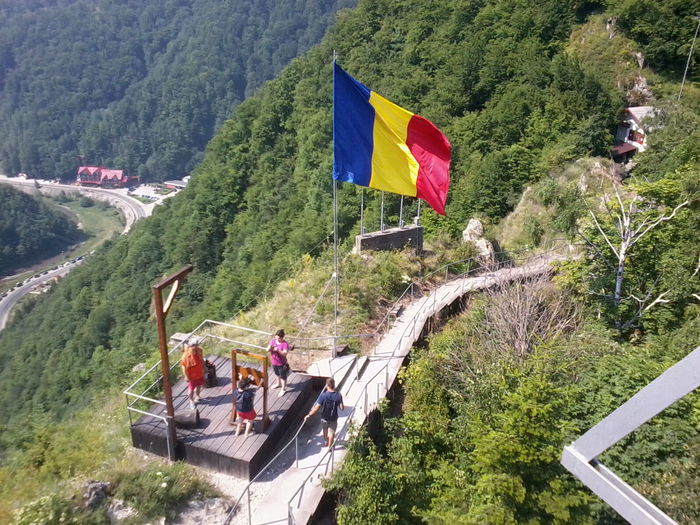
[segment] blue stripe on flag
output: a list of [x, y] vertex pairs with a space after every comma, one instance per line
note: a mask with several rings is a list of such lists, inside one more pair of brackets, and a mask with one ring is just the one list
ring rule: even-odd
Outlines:
[[375, 114], [374, 109], [369, 102], [370, 90], [345, 72], [334, 62], [333, 114], [334, 151], [333, 179], [363, 186], [370, 186], [373, 146], [373, 133]]

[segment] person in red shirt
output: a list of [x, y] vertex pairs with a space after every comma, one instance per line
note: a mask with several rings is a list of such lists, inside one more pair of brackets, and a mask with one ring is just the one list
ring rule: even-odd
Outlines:
[[200, 401], [200, 396], [201, 388], [205, 381], [205, 376], [204, 361], [201, 348], [196, 344], [188, 344], [185, 349], [181, 363], [182, 372], [188, 383], [188, 396], [190, 407], [193, 411], [196, 407], [196, 403]]

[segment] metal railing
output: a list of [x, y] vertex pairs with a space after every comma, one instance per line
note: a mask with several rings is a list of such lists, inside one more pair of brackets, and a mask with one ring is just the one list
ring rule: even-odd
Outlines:
[[[408, 332], [411, 336], [411, 345], [420, 334], [415, 333], [420, 314], [426, 310], [434, 311], [437, 294], [433, 294], [432, 304], [425, 304], [404, 327], [397, 344], [392, 347], [391, 354], [379, 354], [371, 362], [386, 361], [369, 380], [365, 381], [357, 399], [363, 399], [362, 405], [356, 402], [337, 435], [337, 439], [345, 439], [353, 423], [362, 424], [369, 413], [387, 393], [390, 387], [390, 365], [396, 356], [397, 351], [401, 348]], [[423, 279], [427, 279], [435, 275], [445, 276], [443, 283], [459, 279], [464, 279], [473, 273], [484, 269], [475, 258], [468, 258], [460, 261], [449, 263], [426, 275]], [[305, 423], [303, 422], [292, 437], [280, 451], [245, 488], [234, 505], [225, 523], [230, 523], [231, 518], [236, 514], [243, 498], [247, 497], [248, 524], [252, 519], [252, 509], [250, 501], [251, 488], [261, 475], [285, 451], [293, 444], [295, 445], [295, 464], [298, 468], [298, 437]], [[329, 447], [292, 495], [288, 501], [288, 523], [295, 523], [293, 500], [300, 498], [303, 491], [309, 481], [321, 466], [325, 465], [324, 476], [328, 473], [329, 465], [331, 472], [335, 469], [335, 447]], [[419, 283], [411, 282], [389, 309], [390, 312], [408, 296], [414, 296], [416, 287]], [[369, 404], [369, 387], [382, 372], [385, 376], [383, 382], [376, 383], [377, 394], [375, 403]], [[514, 265], [514, 260], [496, 262], [487, 269], [489, 274]], [[356, 355], [351, 368], [347, 375], [351, 377], [354, 367], [356, 383], [359, 379], [359, 356]], [[373, 334], [357, 335], [376, 336], [388, 319], [387, 314]], [[460, 265], [467, 268], [460, 273], [450, 274], [450, 269]], [[358, 418], [360, 406], [362, 417]], [[535, 257], [543, 257], [542, 253]]]
[[[396, 356], [396, 352], [400, 349], [408, 332], [412, 335], [412, 345], [417, 337], [416, 330], [418, 316], [416, 314], [410, 323], [406, 324], [397, 343], [392, 349], [390, 357], [380, 356], [374, 362], [384, 359], [386, 361], [372, 377], [365, 382], [356, 399], [362, 399], [362, 416], [360, 420], [356, 417], [358, 413], [359, 403], [355, 404], [337, 434], [337, 440], [345, 439], [353, 423], [361, 425], [370, 412], [376, 408], [382, 398], [387, 395], [390, 388], [389, 369], [390, 364]], [[289, 524], [296, 524], [294, 513], [294, 500], [298, 497], [297, 506], [298, 510], [303, 491], [317, 470], [325, 463], [324, 476], [328, 474], [329, 465], [332, 473], [335, 469], [335, 442], [322, 456], [289, 499], [287, 505], [287, 519]], [[375, 403], [369, 404], [369, 387], [382, 372], [385, 376], [383, 382], [376, 383], [377, 395]], [[353, 366], [360, 366], [357, 358]]]
[[[180, 359], [171, 357], [182, 352], [187, 341], [194, 338], [198, 339], [199, 344], [205, 346], [208, 354], [227, 355], [232, 347], [243, 347], [264, 353], [273, 334], [268, 332], [217, 321], [206, 319], [169, 350], [168, 355], [170, 359], [169, 371], [174, 378], [180, 375]], [[130, 424], [133, 425], [132, 412], [144, 415], [149, 415], [167, 421], [167, 417], [151, 410], [153, 405], [164, 406], [164, 402], [159, 399], [162, 380], [159, 361], [157, 361], [129, 386], [124, 391]], [[289, 341], [295, 344], [303, 345], [303, 349], [297, 349], [292, 353], [306, 355], [307, 360], [313, 357], [317, 359], [332, 356], [334, 347], [338, 338], [332, 336], [303, 338], [290, 336]], [[293, 354], [290, 359], [296, 359]]]
[[[471, 257], [447, 263], [411, 281], [399, 297], [392, 304], [372, 334], [364, 334], [360, 336], [377, 336], [384, 325], [388, 323], [392, 313], [408, 296], [412, 297], [416, 296], [416, 289], [423, 283], [429, 283], [437, 276], [441, 277], [441, 284], [454, 280], [461, 279], [478, 272], [490, 273], [508, 267], [516, 267], [523, 264], [521, 262], [544, 257], [549, 254], [559, 251], [565, 246], [569, 252], [573, 246], [564, 239], [554, 239], [551, 246], [544, 251], [535, 255], [529, 255], [525, 257], [519, 257], [520, 253], [527, 253], [527, 250], [494, 252], [494, 261], [485, 262], [483, 258], [477, 257]], [[458, 272], [450, 272], [450, 268], [461, 267], [466, 267], [466, 269]]]
[[[374, 409], [388, 392], [390, 388], [389, 369], [390, 364], [396, 356], [396, 352], [403, 345], [404, 339], [409, 329], [412, 337], [412, 345], [420, 334], [416, 334], [417, 321], [423, 311], [429, 307], [426, 303], [413, 317], [410, 323], [406, 324], [397, 343], [393, 348], [389, 358], [383, 354], [376, 356], [380, 359], [386, 359], [386, 363], [368, 380], [364, 384], [357, 399], [363, 399], [361, 421], [355, 421], [359, 404], [354, 406], [337, 435], [339, 439], [343, 439], [350, 430], [352, 423], [362, 424], [367, 416], [369, 408]], [[326, 451], [302, 482], [299, 487], [292, 495], [288, 501], [287, 518], [288, 524], [296, 524], [294, 504], [294, 500], [297, 499], [297, 510], [299, 506], [304, 489], [318, 469], [325, 463], [324, 477], [328, 474], [329, 465], [332, 473], [335, 469], [335, 445]], [[423, 277], [424, 280], [433, 275], [441, 274], [444, 269], [444, 283], [452, 280], [465, 279], [470, 273], [484, 269], [477, 264], [472, 268], [470, 263], [478, 263], [477, 259], [469, 258], [462, 261], [446, 264]], [[384, 383], [376, 383], [377, 391], [376, 402], [372, 405], [368, 405], [368, 388], [381, 373], [385, 374]], [[488, 268], [488, 273], [492, 274], [497, 271], [501, 271], [506, 267], [514, 267], [514, 260], [500, 261]], [[449, 267], [454, 265], [467, 263], [467, 269], [453, 279], [449, 279]], [[408, 294], [414, 295], [414, 287], [417, 283], [411, 282], [390, 309], [394, 309]], [[535, 256], [525, 258], [525, 260], [540, 258], [549, 253], [556, 251], [561, 247], [557, 246]], [[438, 294], [433, 294], [433, 300], [430, 310], [434, 314]], [[386, 322], [389, 317], [385, 316], [380, 325]], [[357, 358], [354, 364], [358, 366]], [[384, 394], [380, 393], [383, 388]]]
[[[313, 351], [327, 352], [329, 356], [333, 355], [338, 340], [378, 336], [385, 329], [392, 311], [408, 297], [415, 297], [418, 289], [424, 296], [423, 287], [427, 284], [431, 289], [454, 280], [464, 279], [476, 272], [485, 272], [485, 276], [515, 265], [515, 259], [497, 261], [487, 266], [478, 258], [473, 257], [448, 263], [411, 282], [389, 309], [373, 333], [349, 335], [301, 338], [289, 337], [290, 342], [297, 343], [304, 342]], [[245, 346], [264, 352], [271, 333], [206, 319], [168, 352], [169, 356], [180, 350], [189, 338], [196, 337], [203, 338], [215, 347], [222, 344], [228, 352], [232, 345]], [[167, 423], [167, 415], [152, 412], [153, 405], [164, 406], [164, 402], [151, 396], [159, 396], [155, 390], [163, 378], [159, 375], [139, 393], [135, 390], [153, 374], [159, 366], [158, 361], [123, 392], [126, 396], [130, 422], [133, 426], [132, 412], [158, 418]], [[387, 362], [365, 383], [359, 395], [363, 398], [363, 419], [368, 413], [368, 387], [381, 373], [385, 373], [384, 383], [377, 383], [377, 404], [382, 396], [380, 389], [389, 390], [389, 368], [410, 327], [415, 341], [420, 334], [415, 334], [418, 316], [429, 306], [425, 305], [414, 316], [411, 323], [407, 323], [398, 342], [392, 349], [391, 354], [382, 354], [369, 361], [373, 363], [383, 359]], [[233, 507], [225, 522], [229, 524], [244, 497], [248, 500], [248, 524], [251, 520], [250, 492], [253, 483], [294, 443], [296, 451], [296, 462], [298, 466], [298, 437], [305, 423], [303, 421], [292, 437], [246, 486]], [[292, 502], [327, 456], [331, 455], [331, 472], [334, 468], [334, 447], [330, 447], [288, 502], [288, 519], [293, 521]], [[340, 439], [347, 434], [351, 422], [358, 415], [356, 403], [337, 435]], [[355, 379], [359, 381], [359, 356], [355, 355], [350, 371], [355, 367]], [[540, 258], [558, 250], [560, 245], [541, 253], [523, 260]], [[170, 365], [170, 373], [179, 368], [179, 359]], [[151, 403], [147, 410], [136, 407], [137, 403]], [[433, 294], [432, 310], [437, 300], [437, 294]], [[450, 268], [459, 268], [463, 271], [451, 273]], [[330, 342], [331, 348], [324, 347], [323, 341]], [[248, 340], [244, 340], [240, 334], [248, 334]], [[310, 346], [318, 343], [318, 348]]]

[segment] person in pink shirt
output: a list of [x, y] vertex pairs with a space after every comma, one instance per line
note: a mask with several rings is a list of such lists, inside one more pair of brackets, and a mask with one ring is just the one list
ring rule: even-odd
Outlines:
[[279, 396], [283, 396], [286, 391], [287, 379], [290, 369], [287, 360], [287, 354], [289, 350], [289, 344], [284, 340], [285, 332], [281, 329], [276, 332], [267, 349], [270, 353], [273, 370], [277, 378], [277, 381], [273, 388], [277, 388], [282, 387]]

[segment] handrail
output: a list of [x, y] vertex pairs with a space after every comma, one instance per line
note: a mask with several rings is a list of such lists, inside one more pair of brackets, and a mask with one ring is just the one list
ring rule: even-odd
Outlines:
[[[330, 447], [321, 457], [317, 463], [288, 500], [288, 522], [293, 520], [292, 502], [297, 495], [304, 487], [316, 470], [324, 461], [329, 454], [334, 454], [335, 447]], [[358, 397], [360, 400], [368, 391], [369, 384], [382, 373], [388, 373], [389, 361], [387, 361], [371, 378], [365, 381]], [[339, 438], [347, 433], [355, 415], [357, 412], [358, 404], [356, 404], [351, 411], [340, 430], [337, 434]], [[410, 325], [407, 323], [397, 343], [392, 351], [391, 358], [395, 356], [396, 349], [400, 346], [407, 331]], [[383, 386], [387, 393], [389, 389], [388, 382], [386, 379], [384, 384], [378, 383], [376, 387]], [[363, 407], [363, 414], [366, 418], [368, 405], [365, 400]], [[415, 319], [414, 317], [413, 329], [415, 330]], [[379, 393], [377, 399], [377, 405], [379, 402]], [[330, 468], [333, 470], [334, 466]]]
[[[389, 358], [385, 364], [369, 379], [363, 382], [363, 386], [359, 393], [358, 399], [366, 398], [363, 407], [363, 412], [366, 417], [368, 407], [366, 399], [369, 386], [379, 375], [383, 373], [388, 375], [390, 362], [395, 356], [404, 339], [409, 328], [415, 329], [417, 316], [415, 316], [412, 323], [407, 323], [404, 327], [400, 337], [389, 356], [380, 356]], [[299, 434], [304, 427], [305, 421], [303, 421], [291, 439], [282, 448], [275, 457], [271, 459], [245, 487], [236, 501], [224, 522], [226, 524], [230, 523], [231, 518], [235, 515], [242, 500], [246, 495], [250, 496], [250, 490], [253, 483], [257, 481], [258, 477], [269, 468], [271, 464], [297, 440]], [[334, 454], [334, 447], [330, 447], [321, 457], [316, 465], [312, 468], [310, 473], [299, 486], [288, 501], [288, 518], [293, 520], [291, 504], [294, 499], [304, 487], [310, 478], [325, 460], [329, 454]], [[346, 434], [357, 412], [358, 404], [355, 404], [337, 435], [339, 437]], [[469, 258], [449, 263], [424, 276], [423, 280], [445, 269], [447, 274], [449, 267], [471, 261], [479, 262], [474, 258]], [[475, 271], [484, 268], [479, 266], [473, 268], [469, 265], [467, 271], [457, 274], [457, 278], [464, 278]], [[392, 308], [418, 283], [412, 281], [397, 300], [393, 303]], [[377, 388], [383, 387], [388, 393], [388, 376], [383, 384], [377, 382]], [[510, 261], [497, 261], [497, 267], [514, 263]], [[252, 511], [249, 502], [248, 509], [248, 521], [250, 524]], [[536, 255], [530, 258], [540, 257], [554, 249]], [[356, 356], [352, 366], [358, 366], [358, 356]], [[373, 336], [379, 332], [379, 326], [374, 334], [367, 334]], [[378, 391], [377, 404], [380, 396]], [[422, 307], [421, 312], [428, 306]], [[379, 361], [375, 358], [374, 362]]]
[[[292, 506], [292, 502], [303, 488], [316, 471], [326, 459], [329, 454], [331, 454], [331, 463], [334, 452], [334, 447], [330, 447], [321, 457], [317, 463], [288, 500], [288, 523], [295, 523]], [[359, 399], [366, 395], [368, 388], [372, 381], [382, 373], [388, 374], [390, 359], [372, 377], [364, 383], [363, 387], [360, 391]], [[352, 423], [358, 407], [356, 403], [337, 436], [346, 434], [349, 428], [350, 423]], [[411, 324], [407, 323], [397, 343], [392, 350], [391, 358], [394, 358], [397, 350], [401, 345], [408, 329]], [[378, 392], [377, 397], [377, 404], [379, 401], [379, 389], [382, 385], [387, 393], [389, 389], [388, 377], [383, 384], [377, 383]], [[528, 259], [536, 257], [540, 257], [545, 254], [554, 251], [554, 247], [552, 249], [536, 255]], [[363, 407], [364, 416], [366, 417], [367, 404], [365, 396], [365, 403]], [[415, 332], [417, 315], [413, 319], [412, 327]], [[415, 283], [411, 283], [401, 296], [406, 295], [406, 291]], [[469, 275], [470, 270], [468, 270], [460, 275], [465, 276]], [[504, 263], [509, 263], [513, 261], [501, 261]], [[331, 470], [334, 470], [334, 465], [331, 465]], [[421, 309], [418, 313], [423, 312], [423, 307]], [[449, 263], [444, 267], [450, 267]]]
[[[444, 270], [445, 282], [448, 281], [449, 270], [451, 266], [468, 263], [467, 270], [454, 275], [455, 279], [464, 278], [477, 271], [485, 269], [479, 262], [478, 258], [472, 257], [448, 263], [417, 279], [410, 282], [400, 296], [392, 305], [388, 312], [373, 333], [338, 336], [330, 336], [307, 338], [291, 338], [298, 340], [310, 341], [317, 340], [333, 340], [366, 337], [376, 337], [379, 333], [381, 327], [386, 323], [389, 314], [394, 308], [409, 292], [414, 293], [416, 286]], [[158, 364], [156, 363], [123, 392], [129, 400], [129, 396], [136, 398], [132, 403], [127, 403], [127, 410], [154, 416], [162, 419], [162, 416], [142, 411], [132, 406], [139, 400], [150, 401], [157, 404], [158, 400], [143, 396], [160, 381], [160, 377], [150, 384], [141, 395], [135, 393], [131, 391], [147, 376], [154, 371]], [[269, 467], [284, 452], [295, 442], [304, 426], [304, 420], [287, 444], [266, 464], [246, 486], [227, 517], [225, 523], [229, 523], [246, 493], [250, 496], [250, 488]], [[363, 412], [367, 410], [367, 396], [369, 384], [382, 373], [388, 374], [384, 384], [377, 383], [377, 387], [383, 386], [386, 392], [389, 388], [388, 381], [389, 363], [402, 343], [407, 331], [412, 323], [407, 323], [396, 345], [390, 355], [386, 354], [380, 357], [389, 359], [364, 385], [360, 391], [360, 396], [365, 396], [365, 404]], [[184, 340], [175, 345], [168, 355], [172, 354], [203, 327], [208, 324], [233, 328], [268, 336], [272, 335], [267, 332], [239, 326], [228, 323], [206, 319], [190, 332]], [[355, 405], [337, 435], [341, 436], [346, 434], [350, 424], [357, 413], [357, 405]], [[260, 349], [264, 347], [231, 339], [210, 333], [204, 336]], [[506, 261], [496, 261], [495, 266], [499, 269], [506, 265], [511, 265], [515, 262], [511, 259]], [[525, 259], [532, 259], [543, 256], [559, 248], [558, 246]], [[312, 475], [332, 450], [328, 450], [323, 455], [320, 461], [312, 470]], [[308, 476], [294, 494], [292, 500], [308, 481]], [[353, 366], [359, 367], [359, 359], [356, 355], [349, 372]], [[412, 327], [415, 331], [418, 314], [413, 319]], [[249, 522], [252, 508], [248, 504]], [[170, 368], [176, 368], [179, 363], [174, 363]], [[291, 513], [291, 498], [288, 503]], [[471, 268], [471, 262], [478, 263]], [[417, 314], [424, 311], [425, 305]], [[370, 358], [372, 362], [378, 361]], [[509, 252], [497, 252], [503, 254]]]
[[[127, 396], [127, 410], [139, 413], [144, 413], [144, 412], [133, 407], [139, 400], [162, 405], [163, 401], [156, 399], [144, 395], [157, 385], [162, 379], [161, 374], [152, 382], [139, 394], [133, 392], [137, 385], [143, 381], [147, 376], [155, 371], [160, 362], [157, 362], [122, 392]], [[178, 342], [168, 353], [169, 356], [176, 352], [191, 338], [206, 325], [224, 326], [236, 329], [240, 329], [267, 336], [270, 333], [208, 319], [205, 319], [195, 328], [187, 334], [183, 341]], [[210, 338], [215, 338], [222, 341], [234, 342], [241, 345], [250, 346], [259, 349], [264, 349], [264, 347], [241, 341], [237, 341], [214, 334], [206, 334], [205, 337]], [[170, 365], [169, 370], [175, 370], [180, 363], [177, 361]], [[144, 414], [156, 417], [160, 417], [150, 411]], [[133, 401], [129, 402], [130, 397]]]
[[[123, 392], [128, 395], [130, 390], [136, 386], [144, 377], [150, 373], [156, 368], [157, 368], [160, 362], [156, 362], [152, 367], [143, 374], [128, 387]], [[188, 335], [189, 338], [201, 327], [208, 322], [208, 320], [204, 320], [192, 331]], [[169, 354], [171, 353], [178, 347], [183, 343], [179, 342], [173, 349]]]
[[[252, 484], [258, 480], [258, 479], [281, 454], [286, 451], [289, 446], [294, 443], [307, 420], [303, 420], [301, 424], [293, 436], [279, 451], [269, 462], [264, 465], [254, 477], [250, 480], [233, 506], [223, 523], [228, 524], [231, 518], [236, 514], [236, 510], [242, 499], [249, 490]], [[251, 515], [250, 507], [249, 505], [248, 511], [249, 523]], [[317, 402], [321, 395], [325, 391], [325, 387], [316, 399]]]
[[[482, 264], [483, 260], [478, 257], [470, 257], [460, 260], [447, 263], [426, 274], [420, 276], [409, 284], [404, 290], [398, 299], [393, 302], [371, 336], [376, 336], [379, 332], [380, 328], [384, 325], [392, 311], [399, 304], [406, 294], [416, 286], [418, 282], [427, 280], [434, 275], [441, 273], [444, 269], [446, 277], [450, 266], [467, 263], [474, 262], [475, 266], [472, 269], [469, 265], [467, 271], [456, 274], [456, 278], [462, 278], [474, 272], [484, 269]], [[552, 252], [561, 247], [561, 244], [555, 246], [553, 245], [547, 250], [532, 256], [526, 258], [526, 260], [541, 256]], [[510, 256], [514, 253], [525, 252], [524, 248], [523, 250], [494, 252], [494, 258], [504, 254]], [[507, 264], [512, 264], [514, 260], [496, 261], [495, 262], [497, 269]], [[551, 243], [565, 241], [566, 239], [553, 239]]]

